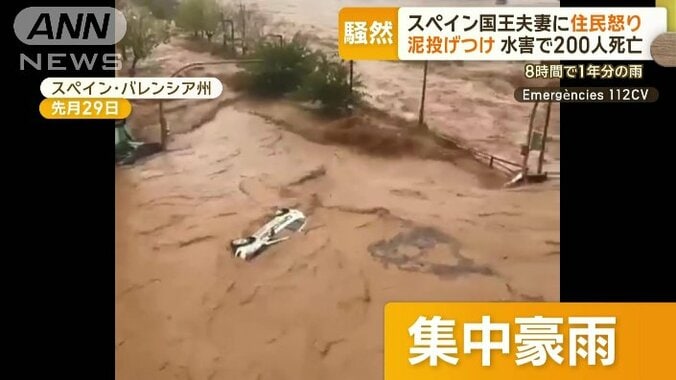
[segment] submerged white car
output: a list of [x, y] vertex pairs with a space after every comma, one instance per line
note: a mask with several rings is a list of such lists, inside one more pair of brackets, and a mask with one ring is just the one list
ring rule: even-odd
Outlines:
[[280, 242], [289, 239], [292, 234], [302, 231], [308, 220], [301, 211], [294, 209], [288, 209], [284, 208], [276, 211], [274, 218], [249, 237], [236, 239], [231, 242], [231, 247], [235, 256], [244, 260], [248, 260], [254, 257], [266, 247]]

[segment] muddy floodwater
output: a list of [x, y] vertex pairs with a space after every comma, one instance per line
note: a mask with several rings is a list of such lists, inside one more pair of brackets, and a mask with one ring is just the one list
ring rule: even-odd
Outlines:
[[[385, 302], [397, 300], [558, 300], [559, 288], [559, 192], [555, 184], [516, 190], [488, 189], [477, 175], [448, 162], [410, 158], [378, 158], [357, 153], [348, 148], [316, 144], [235, 106], [221, 109], [213, 120], [190, 133], [174, 136], [171, 151], [131, 168], [119, 168], [116, 174], [116, 350], [118, 379], [382, 379], [382, 313]], [[228, 246], [230, 240], [252, 232], [276, 206], [295, 206], [309, 215], [307, 231], [269, 249], [249, 263], [233, 258]]]
[[[559, 297], [559, 181], [510, 189], [500, 187], [507, 178], [460, 151], [438, 146], [423, 134], [412, 137], [370, 114], [368, 122], [383, 128], [375, 133], [365, 119], [325, 120], [290, 102], [261, 102], [243, 99], [227, 88], [216, 102], [167, 103], [172, 134], [167, 151], [127, 167], [116, 167], [116, 378], [120, 380], [251, 380], [382, 379], [382, 322], [384, 304], [391, 301], [556, 301]], [[530, 109], [513, 101], [512, 92], [522, 65], [506, 63], [432, 65], [427, 108], [430, 113], [430, 128], [462, 138], [475, 146], [508, 154], [516, 153]], [[419, 65], [359, 61], [356, 67], [364, 74], [373, 103], [399, 117], [416, 112], [420, 69]], [[274, 27], [314, 31], [318, 44], [334, 41], [336, 9], [347, 4], [402, 5], [416, 2], [357, 2], [294, 0], [273, 0], [257, 3], [276, 16]], [[269, 249], [249, 263], [232, 257], [229, 242], [255, 231], [277, 207], [297, 207], [309, 216], [305, 231]], [[214, 59], [206, 54], [187, 51], [177, 41], [161, 46], [139, 68], [160, 76], [190, 62]], [[138, 102], [130, 119], [135, 135], [152, 140], [157, 134], [155, 105]], [[223, 71], [194, 71], [192, 75], [222, 75]], [[427, 5], [447, 5], [455, 2], [418, 2]], [[553, 150], [546, 165], [557, 165]]]
[[[429, 66], [425, 119], [429, 126], [444, 134], [460, 140], [475, 148], [512, 160], [519, 161], [519, 145], [525, 142], [524, 137], [532, 104], [518, 103], [514, 98], [514, 89], [518, 87], [544, 85], [524, 78], [524, 62], [466, 62], [461, 64], [448, 62], [431, 62]], [[267, 31], [292, 36], [297, 30], [308, 34], [315, 46], [331, 51], [337, 48], [338, 30], [337, 15], [340, 8], [350, 6], [453, 6], [495, 7], [495, 0], [329, 0], [325, 1], [307, 0], [247, 0], [243, 2], [251, 8], [260, 9], [271, 21]], [[379, 108], [408, 119], [417, 119], [420, 103], [423, 69], [422, 63], [406, 62], [362, 61], [355, 63], [355, 72], [360, 75], [366, 86], [369, 102]], [[559, 171], [559, 127], [560, 121], [558, 104], [553, 105], [549, 132], [550, 138], [545, 169]], [[552, 0], [510, 0], [506, 6], [559, 7], [559, 2]], [[543, 125], [544, 120], [538, 120], [538, 126]]]

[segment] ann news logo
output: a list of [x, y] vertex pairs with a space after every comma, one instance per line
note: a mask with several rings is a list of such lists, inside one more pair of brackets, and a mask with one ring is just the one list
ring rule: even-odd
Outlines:
[[[18, 13], [14, 21], [14, 29], [16, 37], [24, 44], [35, 46], [91, 46], [114, 45], [121, 41], [126, 32], [127, 23], [123, 14], [115, 8], [107, 7], [28, 7]], [[119, 69], [121, 62], [119, 55], [113, 53], [103, 54], [96, 54], [54, 53], [41, 51], [33, 54], [20, 53], [20, 67], [22, 71], [30, 68], [37, 70], [61, 71], [70, 69], [81, 70], [91, 70], [98, 68], [105, 70], [114, 70]]]

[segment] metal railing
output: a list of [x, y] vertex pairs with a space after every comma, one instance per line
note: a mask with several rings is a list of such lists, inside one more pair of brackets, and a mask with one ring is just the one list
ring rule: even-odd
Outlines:
[[[463, 144], [456, 140], [447, 136], [442, 135], [430, 130], [437, 137], [473, 154], [476, 158], [485, 160], [490, 168], [494, 168], [510, 174], [515, 174], [523, 170], [523, 163], [517, 163]], [[175, 77], [181, 73], [192, 68], [226, 64], [242, 64], [261, 63], [262, 59], [230, 59], [208, 62], [196, 62], [184, 66], [174, 72], [170, 77]], [[168, 132], [167, 124], [164, 112], [163, 100], [159, 100], [159, 117], [161, 132], [161, 145], [164, 150], [166, 143]], [[425, 99], [428, 61], [424, 63], [423, 84], [421, 99], [420, 110], [418, 122], [419, 126], [424, 126], [424, 105]], [[353, 90], [354, 70], [354, 61], [349, 60], [349, 68], [350, 90]], [[532, 131], [533, 118], [536, 111], [537, 106], [536, 104], [531, 114], [529, 126], [529, 136]], [[272, 37], [279, 38], [281, 47], [285, 41], [283, 36], [278, 34], [270, 34], [265, 37]], [[540, 163], [538, 167], [538, 173], [542, 170], [541, 165], [543, 152], [541, 152]], [[547, 114], [547, 125], [549, 121], [550, 105], [548, 105]]]

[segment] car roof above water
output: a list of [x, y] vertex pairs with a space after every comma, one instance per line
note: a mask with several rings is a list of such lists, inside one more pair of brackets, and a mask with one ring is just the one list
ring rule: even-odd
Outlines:
[[283, 228], [294, 221], [301, 219], [305, 219], [305, 215], [298, 210], [292, 209], [286, 213], [282, 215], [276, 216], [270, 221], [257, 231], [253, 236], [257, 238], [261, 238], [265, 236], [272, 228]]

